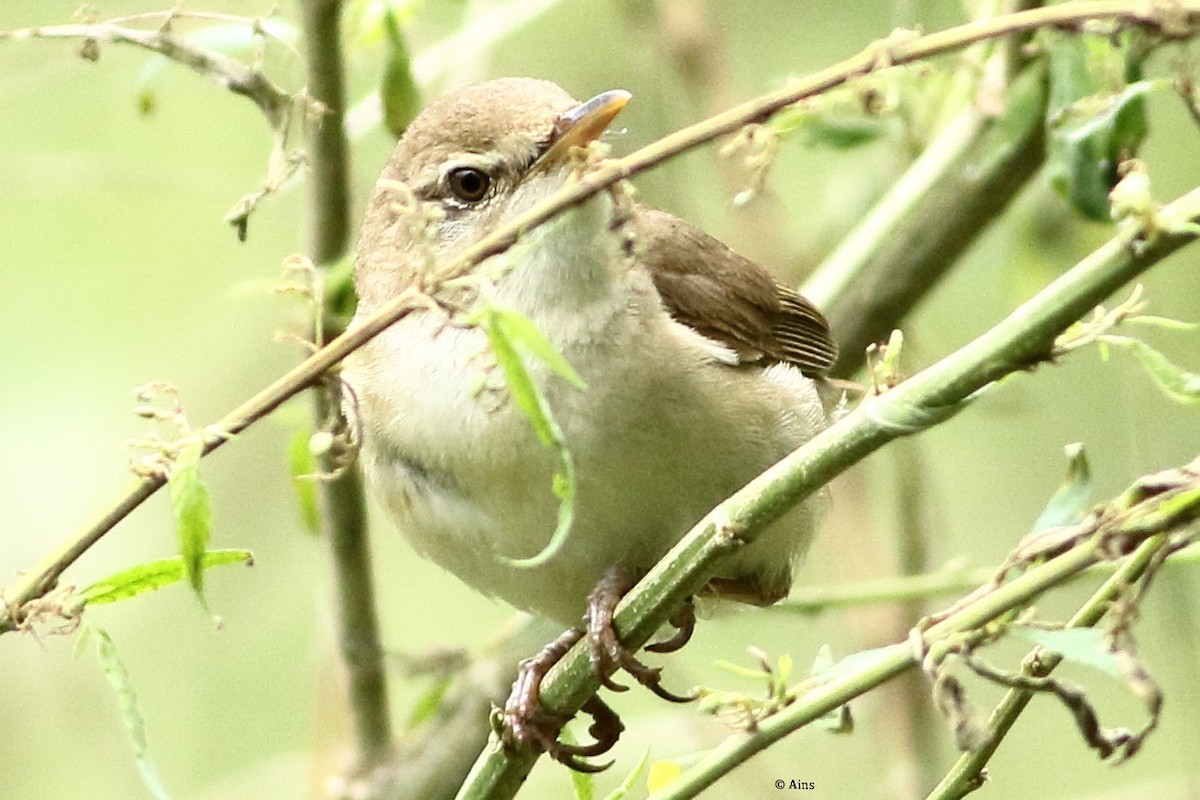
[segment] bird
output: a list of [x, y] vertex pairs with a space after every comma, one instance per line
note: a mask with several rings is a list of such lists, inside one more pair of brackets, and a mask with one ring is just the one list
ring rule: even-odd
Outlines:
[[[405, 290], [429, 291], [433, 300], [381, 332], [350, 357], [342, 372], [362, 438], [361, 463], [371, 491], [415, 550], [480, 592], [568, 627], [563, 637], [523, 664], [503, 717], [506, 743], [538, 746], [574, 769], [594, 768], [584, 757], [604, 752], [620, 733], [620, 721], [595, 697], [585, 709], [605, 731], [595, 745], [565, 745], [537, 701], [541, 677], [568, 645], [586, 636], [604, 685], [621, 689], [609, 676], [619, 665], [668, 700], [688, 699], [663, 689], [657, 675], [620, 646], [610, 622], [619, 597], [713, 507], [826, 426], [828, 417], [816, 387], [837, 357], [836, 345], [822, 312], [763, 268], [692, 225], [617, 191], [601, 192], [521, 237], [514, 246], [479, 265], [472, 293], [464, 280], [438, 282], [444, 267], [490, 232], [538, 204], [589, 168], [589, 154], [631, 95], [614, 89], [581, 103], [554, 82], [531, 78], [502, 78], [465, 86], [433, 102], [412, 121], [397, 142], [366, 206], [355, 258], [357, 309], [351, 329]], [[556, 527], [562, 501], [553, 489], [561, 455], [541, 441], [528, 417], [496, 381], [496, 358], [475, 312], [486, 305], [520, 314], [537, 328], [580, 379], [528, 357], [528, 372], [552, 415], [574, 464], [573, 519], [561, 545], [544, 559], [520, 562], [545, 550]], [[824, 495], [817, 495], [793, 509], [722, 565], [701, 594], [765, 606], [787, 596], [796, 564], [823, 517]], [[680, 609], [681, 641], [690, 631], [689, 609]]]

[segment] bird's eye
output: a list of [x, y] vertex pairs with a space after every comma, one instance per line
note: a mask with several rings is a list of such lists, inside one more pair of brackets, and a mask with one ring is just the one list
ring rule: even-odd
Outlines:
[[480, 169], [469, 167], [458, 167], [449, 172], [448, 177], [449, 188], [456, 198], [467, 203], [477, 203], [485, 197], [491, 185], [491, 177]]

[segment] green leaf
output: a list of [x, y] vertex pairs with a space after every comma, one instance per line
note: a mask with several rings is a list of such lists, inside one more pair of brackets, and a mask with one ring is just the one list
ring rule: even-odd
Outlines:
[[650, 751], [648, 747], [643, 753], [640, 759], [629, 772], [618, 787], [605, 797], [604, 800], [625, 800], [633, 790], [635, 785], [645, 770], [649, 761]]
[[583, 382], [553, 345], [530, 320], [517, 312], [486, 303], [467, 320], [484, 330], [496, 362], [504, 376], [507, 388], [516, 406], [529, 421], [539, 441], [545, 446], [554, 448], [560, 457], [561, 467], [553, 476], [551, 489], [559, 500], [558, 519], [550, 540], [542, 551], [528, 558], [500, 558], [512, 566], [526, 568], [539, 566], [551, 558], [561, 549], [572, 526], [574, 517], [576, 476], [573, 458], [544, 394], [526, 365], [526, 357], [535, 358], [577, 388], [584, 388]]
[[485, 330], [494, 358], [504, 377], [506, 385], [515, 404], [530, 422], [540, 442], [546, 446], [553, 446], [556, 442], [553, 423], [548, 408], [542, 395], [519, 352], [514, 341], [509, 337], [505, 328], [498, 323], [498, 309], [488, 306], [471, 320]]
[[1047, 110], [1050, 119], [1055, 119], [1068, 112], [1075, 103], [1102, 91], [1104, 87], [1098, 84], [1089, 68], [1087, 47], [1082, 37], [1076, 36], [1058, 36], [1050, 48], [1050, 91]]
[[203, 594], [203, 561], [211, 535], [212, 510], [209, 494], [199, 475], [199, 463], [204, 447], [203, 439], [196, 437], [183, 445], [172, 468], [168, 483], [171, 506], [175, 519], [179, 549], [186, 575], [202, 605], [205, 605]]
[[1082, 444], [1077, 443], [1066, 446], [1065, 450], [1068, 460], [1068, 470], [1066, 476], [1033, 525], [1031, 532], [1035, 533], [1057, 527], [1077, 523], [1082, 519], [1089, 506], [1092, 493], [1092, 487], [1089, 464]]
[[1191, 372], [1172, 362], [1163, 354], [1140, 340], [1124, 336], [1108, 335], [1102, 339], [1109, 344], [1119, 346], [1132, 353], [1166, 396], [1177, 402], [1185, 404], [1200, 404], [1200, 374]]
[[[835, 733], [853, 733], [854, 725], [849, 704], [844, 704], [836, 708], [832, 709], [813, 721], [817, 726]], [[816, 676], [826, 672], [834, 666], [835, 662], [832, 655], [832, 647], [828, 644], [823, 644], [819, 649], [810, 671], [810, 676]]]
[[[573, 792], [573, 800], [594, 800], [594, 774], [573, 770], [568, 770]], [[563, 743], [572, 746], [577, 745], [578, 741], [569, 727], [564, 727], [560, 735]]]
[[865, 116], [850, 116], [844, 113], [816, 114], [806, 119], [799, 129], [802, 143], [810, 147], [823, 147], [836, 150], [847, 150], [871, 143], [880, 138], [886, 130], [884, 121], [878, 118]]
[[422, 98], [412, 68], [411, 56], [399, 20], [389, 3], [384, 10], [384, 26], [388, 48], [387, 59], [380, 92], [384, 121], [389, 131], [398, 138], [421, 110]]
[[1084, 216], [1099, 221], [1110, 221], [1109, 191], [1117, 184], [1117, 168], [1122, 158], [1134, 156], [1146, 134], [1147, 127], [1143, 95], [1157, 84], [1138, 80], [1146, 51], [1134, 36], [1104, 37], [1067, 36], [1050, 37], [1050, 92], [1047, 113], [1048, 142], [1046, 175], [1052, 187]]
[[1051, 126], [1046, 169], [1051, 186], [1087, 218], [1099, 221], [1110, 221], [1109, 193], [1118, 181], [1117, 169], [1121, 159], [1134, 156], [1147, 132], [1144, 95], [1155, 85], [1148, 80], [1128, 85], [1116, 95], [1083, 99]]
[[137, 702], [128, 671], [119, 658], [113, 641], [105, 630], [91, 625], [97, 639], [97, 653], [100, 665], [115, 693], [119, 706], [121, 718], [129, 733], [136, 764], [144, 784], [156, 800], [169, 800], [169, 796], [154, 764], [149, 755], [144, 720]]
[[757, 681], [769, 680], [772, 676], [771, 674], [759, 667], [749, 667], [723, 660], [718, 660], [714, 662], [714, 666], [744, 678]]
[[910, 647], [906, 642], [901, 644], [894, 644], [862, 651], [848, 655], [837, 662], [831, 667], [814, 676], [822, 684], [842, 675], [852, 671], [869, 668], [874, 665], [890, 658], [899, 650]]
[[433, 717], [440, 707], [447, 692], [454, 682], [453, 676], [448, 675], [438, 677], [433, 681], [428, 689], [419, 696], [408, 716], [406, 728], [412, 730], [418, 727]]
[[[87, 605], [98, 605], [126, 599], [151, 591], [157, 590], [182, 580], [186, 574], [184, 563], [180, 556], [146, 563], [121, 571], [88, 586], [79, 592], [79, 598]], [[251, 551], [238, 549], [208, 550], [202, 558], [202, 569], [232, 564], [254, 565]]]
[[314, 476], [319, 472], [316, 459], [310, 446], [312, 431], [310, 426], [305, 425], [294, 432], [289, 442], [287, 452], [291, 477], [300, 516], [306, 531], [315, 536], [319, 533], [320, 527], [317, 488]]
[[1190, 322], [1155, 315], [1143, 314], [1138, 314], [1129, 318], [1125, 322], [1132, 324], [1142, 325], [1180, 332], [1191, 332], [1200, 330], [1200, 323]]
[[363, 45], [375, 45], [386, 37], [385, 15], [390, 14], [402, 23], [411, 19], [425, 0], [351, 0], [344, 11], [345, 26]]
[[495, 316], [495, 324], [523, 354], [533, 357], [545, 364], [557, 375], [579, 390], [586, 390], [586, 384], [548, 338], [527, 316], [515, 311], [499, 307], [493, 307], [492, 311]]
[[1106, 644], [1104, 631], [1094, 628], [1074, 628], [1055, 630], [1018, 626], [1014, 626], [1013, 630], [1019, 635], [1035, 644], [1060, 655], [1070, 661], [1092, 667], [1114, 677], [1120, 677], [1120, 668], [1117, 660]]
[[820, 103], [794, 106], [779, 112], [767, 123], [772, 132], [782, 138], [798, 137], [803, 145], [814, 148], [822, 147], [837, 150], [847, 150], [874, 142], [888, 131], [888, 121], [878, 113], [872, 113], [865, 107], [864, 96], [860, 89], [833, 91], [823, 96]]

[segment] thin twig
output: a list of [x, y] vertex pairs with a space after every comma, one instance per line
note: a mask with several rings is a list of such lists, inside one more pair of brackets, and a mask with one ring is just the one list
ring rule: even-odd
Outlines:
[[[755, 479], [707, 515], [621, 600], [613, 623], [622, 642], [633, 649], [645, 643], [685, 598], [700, 591], [721, 559], [752, 542], [762, 529], [849, 467], [896, 438], [921, 432], [956, 415], [982, 390], [1007, 375], [1028, 369], [1048, 356], [1059, 333], [1120, 286], [1198, 235], [1184, 228], [1174, 233], [1162, 232], [1144, 242], [1127, 228], [1057, 279], [985, 334], [884, 394], [867, 397], [861, 405]], [[536, 752], [507, 752], [494, 736], [460, 795], [461, 799], [512, 797], [537, 758]], [[571, 716], [600, 687], [591, 665], [586, 647], [575, 647], [552, 670], [542, 688], [542, 702], [551, 712]], [[1200, 188], [1162, 209], [1169, 219], [1200, 219]], [[904, 657], [879, 666], [882, 680], [909, 666]], [[1059, 579], [1089, 566], [1095, 560], [1087, 557]], [[973, 609], [987, 609], [990, 595], [968, 606]], [[983, 614], [973, 624], [981, 624], [991, 618]], [[842, 705], [835, 702], [820, 713]], [[1024, 575], [1004, 587], [1019, 584]]]
[[[1138, 579], [1164, 545], [1164, 534], [1195, 527], [1200, 508], [1195, 491], [1195, 463], [1178, 472], [1190, 473], [1191, 487], [1185, 483], [1178, 492], [1145, 498], [1142, 508], [1129, 508], [1124, 515], [1097, 518], [1095, 526], [1071, 548], [992, 591], [981, 594], [920, 634], [917, 648], [906, 642], [873, 651], [875, 657], [801, 692], [796, 703], [759, 723], [755, 731], [728, 738], [663, 790], [646, 800], [683, 800], [694, 797], [733, 768], [776, 741], [914, 666], [937, 644], [978, 629], [1006, 613], [1026, 606], [1031, 600], [1108, 558], [1112, 541], [1120, 541], [1126, 551], [1133, 550], [1115, 574], [1101, 586], [1072, 618], [1071, 626], [1095, 625], [1121, 590]], [[1176, 499], [1190, 492], [1190, 501], [1175, 508], [1167, 520], [1163, 515], [1169, 497]], [[1156, 530], [1147, 530], [1138, 517], [1157, 517], [1161, 524]], [[961, 795], [935, 795], [941, 800]]]
[[126, 27], [109, 22], [100, 23], [34, 27], [0, 32], [0, 40], [57, 39], [78, 39], [87, 42], [103, 42], [133, 45], [156, 53], [188, 67], [217, 84], [249, 99], [259, 107], [273, 130], [285, 128], [293, 99], [292, 95], [284, 91], [262, 73], [218, 51], [197, 47], [164, 29], [148, 30]]
[[[465, 274], [484, 259], [507, 249], [523, 234], [621, 180], [645, 171], [664, 161], [753, 122], [761, 122], [794, 103], [836, 87], [879, 68], [904, 64], [949, 52], [983, 40], [1043, 27], [1079, 25], [1088, 20], [1113, 20], [1159, 28], [1176, 35], [1200, 17], [1200, 0], [1187, 0], [1161, 7], [1136, 0], [1101, 2], [1074, 2], [975, 22], [920, 37], [874, 44], [858, 55], [794, 83], [670, 135], [626, 157], [609, 161], [478, 242], [444, 270], [447, 279]], [[349, 354], [421, 305], [415, 293], [403, 292], [354, 329], [343, 334], [227, 414], [214, 426], [222, 435], [209, 437], [206, 454], [316, 381]], [[21, 605], [53, 587], [64, 569], [163, 485], [163, 480], [151, 477], [134, 482], [112, 505], [4, 590], [0, 617], [0, 632], [14, 629]], [[1176, 248], [1188, 237], [1178, 233], [1161, 239]], [[1147, 253], [1160, 253], [1162, 246], [1147, 249]]]
[[[788, 599], [766, 610], [770, 613], [784, 613], [806, 615], [814, 615], [832, 610], [882, 604], [892, 604], [965, 593], [985, 583], [998, 572], [996, 567], [975, 567], [966, 569], [953, 569], [917, 575], [907, 575], [838, 585], [802, 587], [795, 589]], [[1200, 559], [1200, 547], [1193, 546], [1174, 554], [1170, 562], [1175, 565], [1186, 564], [1195, 565]], [[1104, 562], [1089, 569], [1089, 573], [1106, 574], [1112, 572], [1113, 566]]]

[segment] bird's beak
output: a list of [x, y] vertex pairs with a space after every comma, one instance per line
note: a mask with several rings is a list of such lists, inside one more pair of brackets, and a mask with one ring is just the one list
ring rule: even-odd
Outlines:
[[572, 148], [586, 146], [599, 138], [633, 95], [623, 90], [612, 90], [600, 94], [560, 115], [556, 121], [549, 148], [537, 162], [537, 166], [543, 168], [565, 164]]

